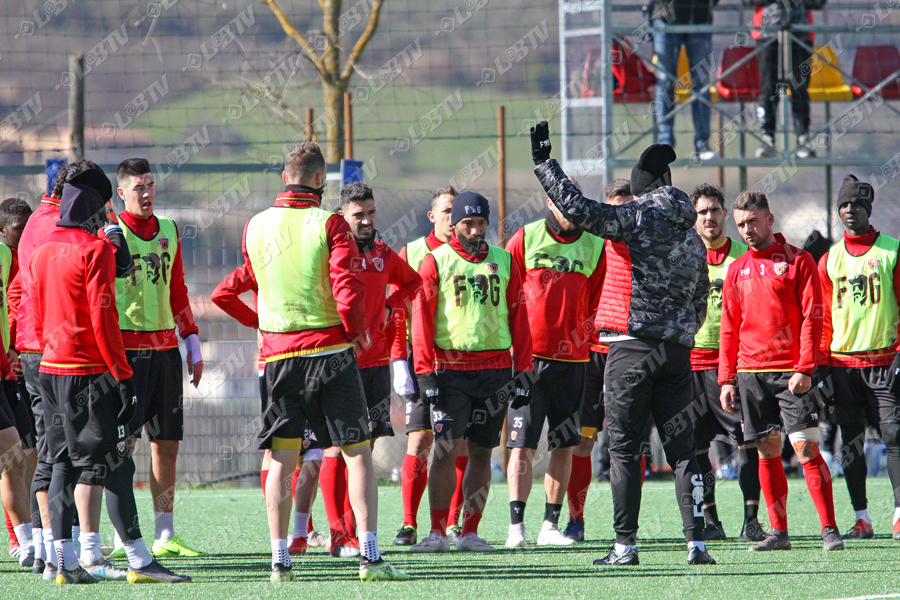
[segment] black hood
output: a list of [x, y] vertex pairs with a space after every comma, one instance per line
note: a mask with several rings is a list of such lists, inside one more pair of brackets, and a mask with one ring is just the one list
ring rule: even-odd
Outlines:
[[59, 227], [68, 228], [77, 228], [94, 233], [99, 230], [104, 222], [104, 218], [106, 201], [102, 199], [100, 194], [91, 186], [80, 183], [66, 183], [63, 188], [62, 197], [60, 201], [60, 218], [56, 223]]

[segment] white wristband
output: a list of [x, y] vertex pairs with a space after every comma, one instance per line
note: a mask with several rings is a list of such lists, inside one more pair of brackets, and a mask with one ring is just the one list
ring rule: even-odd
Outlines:
[[191, 334], [184, 339], [186, 349], [191, 355], [192, 365], [202, 361], [201, 345], [198, 334]]
[[415, 393], [414, 385], [407, 361], [402, 358], [393, 362], [391, 366], [393, 385], [395, 393], [401, 396], [406, 396]]

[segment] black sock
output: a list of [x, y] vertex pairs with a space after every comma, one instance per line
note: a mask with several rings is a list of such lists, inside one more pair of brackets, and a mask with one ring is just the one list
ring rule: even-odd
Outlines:
[[142, 535], [140, 530], [136, 505], [133, 490], [133, 478], [135, 471], [135, 465], [130, 454], [120, 459], [119, 463], [110, 467], [104, 482], [107, 513], [116, 531], [123, 541], [131, 541], [141, 539]]
[[751, 521], [758, 520], [759, 504], [744, 504], [744, 513], [745, 511], [744, 519], [745, 523]]
[[711, 524], [719, 524], [719, 520], [717, 512], [717, 509], [715, 504], [711, 505], [704, 506], [703, 510], [706, 523]]
[[761, 491], [759, 479], [759, 458], [758, 451], [756, 447], [737, 449], [737, 461], [739, 485], [743, 496], [744, 502], [760, 500]]
[[544, 520], [551, 522], [554, 524], [558, 524], [562, 506], [562, 504], [557, 504], [545, 503], [545, 513]]
[[524, 520], [524, 514], [526, 505], [526, 501], [510, 501], [510, 521], [512, 525], [522, 524]]
[[865, 431], [864, 426], [841, 426], [842, 440], [842, 460], [845, 480], [852, 506], [855, 511], [867, 509], [866, 485], [867, 471], [866, 459], [864, 451]]

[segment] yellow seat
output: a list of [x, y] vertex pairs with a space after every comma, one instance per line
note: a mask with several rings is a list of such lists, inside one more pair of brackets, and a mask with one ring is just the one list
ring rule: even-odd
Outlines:
[[[853, 94], [851, 88], [845, 81], [842, 73], [823, 60], [815, 53], [812, 57], [812, 70], [808, 92], [811, 101], [848, 101], [853, 99]], [[839, 66], [839, 62], [832, 48], [828, 46], [815, 47], [816, 52], [820, 53], [831, 64]]]
[[[685, 47], [682, 46], [680, 50], [677, 73], [678, 78], [675, 83], [675, 99], [677, 103], [682, 103], [686, 101], [690, 98], [689, 90], [691, 86], [690, 72], [688, 59]], [[710, 99], [713, 103], [718, 101], [718, 92], [715, 86], [710, 86]]]

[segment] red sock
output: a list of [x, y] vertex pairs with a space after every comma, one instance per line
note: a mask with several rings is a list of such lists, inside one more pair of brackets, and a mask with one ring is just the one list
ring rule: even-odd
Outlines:
[[453, 495], [451, 499], [450, 510], [450, 524], [458, 524], [460, 519], [460, 514], [463, 509], [463, 498], [462, 483], [464, 474], [469, 460], [468, 456], [459, 456], [455, 459], [456, 481], [456, 487]]
[[401, 470], [401, 487], [404, 516], [403, 525], [417, 528], [417, 514], [421, 500], [427, 485], [427, 459], [406, 453]]
[[267, 470], [261, 470], [260, 475], [260, 477], [264, 499], [265, 499], [265, 496], [266, 484], [269, 471]]
[[431, 533], [438, 532], [442, 535], [446, 534], [449, 511], [448, 509], [432, 509], [430, 510], [432, 526], [431, 527]]
[[465, 511], [463, 517], [462, 537], [469, 533], [473, 533], [477, 535], [478, 526], [482, 517], [482, 513], [480, 513]]
[[645, 480], [646, 474], [646, 455], [642, 453], [641, 464], [641, 486], [642, 486]]
[[8, 511], [4, 507], [5, 518], [6, 522], [6, 526], [9, 533], [10, 541], [15, 541], [18, 543]]
[[296, 490], [297, 482], [299, 479], [301, 473], [301, 469], [295, 469], [292, 478], [291, 484], [292, 496], [294, 504], [296, 505]]
[[314, 530], [313, 522], [312, 518], [312, 514], [311, 512], [309, 517], [308, 524], [308, 533], [313, 532]]
[[349, 497], [349, 483], [348, 485], [349, 475], [348, 470], [342, 458], [341, 460], [344, 465], [344, 495], [343, 518], [343, 524], [345, 532], [350, 538], [357, 538], [357, 525], [355, 519], [355, 515], [352, 508]]
[[766, 504], [771, 528], [781, 531], [787, 531], [787, 510], [786, 506], [788, 491], [788, 485], [781, 457], [777, 457], [766, 459], [759, 457], [759, 475], [761, 488]]
[[802, 464], [807, 488], [814, 503], [819, 516], [822, 530], [826, 527], [836, 527], [836, 521], [834, 509], [832, 483], [830, 471], [822, 456], [818, 455], [810, 461]]
[[343, 510], [343, 497], [346, 493], [346, 489], [341, 489], [344, 479], [344, 465], [342, 459], [334, 457], [323, 457], [319, 478], [319, 483], [322, 494], [322, 498], [333, 544], [340, 540], [343, 535], [343, 528], [341, 524], [341, 514]]
[[570, 518], [576, 518], [584, 523], [584, 509], [588, 492], [592, 477], [591, 460], [590, 456], [577, 456], [573, 455], [572, 460], [571, 473], [567, 489], [567, 493]]

